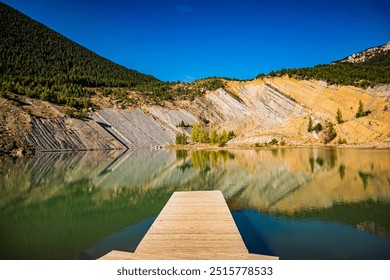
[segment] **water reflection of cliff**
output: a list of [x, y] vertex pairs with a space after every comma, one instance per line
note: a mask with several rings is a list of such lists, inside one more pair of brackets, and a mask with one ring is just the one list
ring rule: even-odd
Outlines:
[[[281, 214], [292, 218], [329, 219], [351, 224], [360, 230], [367, 231], [383, 236], [390, 236], [390, 224], [383, 213], [389, 208], [390, 196], [390, 150], [380, 150], [311, 148], [284, 148], [286, 149], [221, 151], [157, 151], [141, 150], [124, 152], [49, 153], [30, 158], [14, 159], [0, 158], [0, 217], [0, 240], [16, 244], [31, 227], [50, 227], [55, 237], [70, 238], [78, 232], [89, 232], [90, 236], [85, 241], [92, 239], [97, 240], [125, 226], [153, 216], [158, 213], [173, 191], [181, 190], [222, 189], [231, 209], [236, 210], [248, 208], [268, 213]], [[73, 220], [75, 229], [61, 228], [60, 220]], [[34, 231], [37, 245], [42, 232]], [[359, 218], [354, 219], [354, 213], [359, 213]], [[372, 216], [370, 211], [377, 211]]]
[[[390, 202], [390, 150], [368, 150], [315, 148], [311, 149], [301, 148], [303, 149], [281, 149], [250, 151], [235, 151], [231, 153], [230, 160], [223, 160], [223, 164], [212, 164], [212, 160], [202, 160], [210, 164], [205, 164], [197, 171], [203, 174], [202, 178], [197, 178], [197, 182], [212, 184], [223, 191], [226, 197], [229, 197], [230, 203], [235, 209], [250, 208], [270, 212], [285, 212], [290, 213], [315, 208], [326, 208], [338, 204], [353, 203], [371, 200], [375, 201]], [[189, 166], [194, 160], [196, 152], [192, 152], [183, 165]]]
[[0, 185], [2, 192], [0, 199], [0, 207], [17, 198], [20, 203], [24, 194], [29, 193], [24, 203], [31, 203], [58, 195], [68, 185], [83, 181], [88, 183], [88, 188], [98, 188], [107, 189], [108, 194], [122, 188], [135, 188], [140, 192], [158, 188], [167, 188], [171, 190], [210, 189], [221, 189], [235, 208], [253, 208], [258, 210], [292, 212], [310, 208], [328, 207], [335, 204], [370, 200], [390, 202], [390, 150], [318, 149], [289, 149], [223, 152], [209, 151], [170, 151], [162, 150], [156, 151], [140, 150], [123, 153], [117, 152], [61, 153], [44, 154], [36, 157], [2, 162]]

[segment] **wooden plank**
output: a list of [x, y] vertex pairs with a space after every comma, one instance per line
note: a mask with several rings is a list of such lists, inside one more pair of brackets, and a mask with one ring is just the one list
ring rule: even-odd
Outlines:
[[241, 237], [234, 234], [222, 234], [216, 235], [208, 233], [204, 234], [196, 234], [198, 235], [190, 234], [172, 234], [168, 235], [154, 234], [150, 234], [148, 237], [149, 240], [154, 240], [158, 241], [163, 240], [173, 240], [178, 241], [187, 240], [192, 241], [190, 240], [198, 241], [202, 240], [217, 241], [222, 240], [228, 242], [232, 241], [237, 240], [241, 241], [243, 239]]
[[112, 251], [98, 259], [103, 260], [123, 260], [132, 259], [134, 253], [126, 252], [122, 251], [112, 250]]
[[226, 220], [222, 221], [184, 221], [172, 220], [174, 221], [157, 220], [150, 229], [151, 230], [149, 234], [163, 234], [182, 233], [184, 234], [189, 233], [198, 234], [202, 233], [223, 234], [239, 234], [235, 224], [228, 223]]
[[176, 222], [185, 221], [189, 221], [190, 219], [193, 221], [210, 221], [208, 222], [217, 221], [226, 221], [230, 220], [230, 216], [229, 218], [225, 213], [213, 214], [203, 214], [193, 215], [193, 213], [183, 213], [183, 214], [179, 216], [168, 213], [169, 214], [165, 214], [163, 217], [159, 217], [155, 220], [164, 221], [178, 221]]
[[[140, 253], [134, 253], [121, 251], [113, 250], [107, 254], [98, 259], [101, 260], [158, 260], [155, 255], [146, 254]], [[160, 259], [178, 260], [183, 259], [180, 257], [176, 257], [172, 255], [167, 255]]]
[[[196, 255], [204, 257], [212, 252], [224, 253], [230, 255], [236, 253], [248, 253], [221, 192], [219, 191], [198, 191], [194, 192], [175, 192], [170, 199], [145, 236], [137, 248], [136, 253], [140, 252], [149, 254], [153, 253], [157, 256], [162, 255], [166, 253], [190, 256]], [[205, 236], [212, 237], [212, 240], [204, 240]]]
[[147, 260], [170, 259], [203, 259], [207, 260], [218, 259], [278, 259], [275, 257], [262, 255], [250, 254], [249, 253], [235, 224], [221, 191], [195, 191], [191, 192], [175, 192], [171, 197], [142, 240], [134, 253], [112, 251], [100, 259], [143, 259]]
[[140, 253], [133, 253], [114, 250], [99, 259], [100, 260], [184, 260], [182, 259], [191, 260], [248, 260], [277, 260], [278, 257], [256, 254], [236, 254], [238, 253], [230, 254], [212, 253], [204, 254], [198, 253], [196, 254], [188, 252], [177, 253], [173, 254], [168, 254], [167, 252], [159, 254], [151, 254], [139, 252]]

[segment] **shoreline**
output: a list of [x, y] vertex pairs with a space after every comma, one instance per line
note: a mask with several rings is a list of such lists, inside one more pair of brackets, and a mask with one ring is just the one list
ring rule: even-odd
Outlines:
[[202, 144], [189, 144], [185, 145], [173, 144], [172, 145], [168, 145], [163, 149], [172, 150], [187, 150], [191, 151], [202, 150], [216, 150], [214, 151], [223, 150], [245, 150], [252, 149], [256, 150], [265, 149], [271, 149], [280, 148], [278, 149], [287, 148], [310, 148], [314, 147], [319, 148], [317, 147], [324, 148], [337, 148], [344, 149], [342, 148], [352, 149], [350, 148], [357, 149], [376, 149], [374, 150], [390, 149], [390, 145], [385, 145], [381, 146], [377, 145], [370, 145], [366, 144], [362, 145], [350, 145], [346, 144], [340, 145], [311, 144], [305, 145], [304, 144], [298, 145], [268, 145], [266, 144], [258, 146], [255, 144], [252, 145], [248, 144], [236, 145], [238, 144], [231, 145], [227, 144], [227, 145], [223, 147], [219, 147], [218, 145]]
[[148, 147], [132, 149], [112, 149], [102, 150], [98, 149], [88, 150], [51, 150], [42, 151], [36, 150], [23, 150], [23, 153], [19, 148], [18, 150], [4, 151], [0, 151], [0, 157], [11, 157], [16, 158], [27, 157], [47, 153], [61, 153], [78, 152], [101, 151], [111, 151], [120, 150], [124, 151], [131, 150], [161, 150], [159, 149], [176, 151], [177, 150], [198, 151], [202, 150], [217, 151], [240, 150], [251, 150], [274, 149], [308, 148], [328, 148], [351, 149], [366, 149], [385, 150], [390, 149], [390, 145], [370, 145], [366, 144], [362, 145], [332, 145], [318, 144], [314, 144], [286, 145], [270, 145], [264, 144], [260, 145], [252, 144], [232, 144], [221, 147], [217, 145], [205, 144], [190, 144], [184, 145], [174, 144], [170, 144], [157, 149]]

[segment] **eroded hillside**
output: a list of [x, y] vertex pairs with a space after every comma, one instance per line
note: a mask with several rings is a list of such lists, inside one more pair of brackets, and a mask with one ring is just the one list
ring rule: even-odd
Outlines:
[[[308, 81], [285, 77], [279, 78], [266, 78], [249, 82], [229, 82], [227, 87], [228, 91], [234, 94], [245, 104], [244, 108], [251, 112], [242, 121], [234, 122], [235, 128], [241, 132], [239, 137], [233, 141], [237, 143], [259, 143], [268, 142], [273, 138], [280, 140], [284, 139], [287, 143], [296, 144], [316, 144], [323, 143], [326, 132], [326, 125], [330, 122], [334, 123], [337, 136], [331, 141], [331, 145], [342, 142], [353, 145], [389, 146], [390, 137], [390, 114], [389, 108], [390, 87], [384, 86], [371, 89], [365, 89], [349, 86], [329, 86], [325, 82], [312, 80]], [[313, 120], [313, 125], [320, 123], [324, 129], [318, 132], [308, 132], [309, 117]], [[356, 113], [358, 109], [360, 99], [364, 106], [364, 110], [371, 111], [367, 116], [357, 118]], [[336, 117], [338, 108], [342, 114], [342, 122], [338, 124]], [[241, 105], [235, 109], [241, 112]], [[232, 126], [232, 121], [227, 123]]]
[[[153, 106], [129, 107], [125, 109], [103, 109], [89, 112], [89, 119], [72, 119], [61, 112], [61, 108], [48, 102], [44, 102], [14, 95], [11, 99], [1, 101], [3, 123], [1, 128], [2, 132], [2, 149], [33, 149], [42, 151], [61, 150], [87, 150], [160, 147], [173, 144], [177, 133], [184, 132], [190, 135], [192, 125], [205, 120], [208, 128], [214, 127], [220, 130], [234, 130], [238, 136], [227, 144], [233, 146], [263, 145], [275, 139], [288, 145], [302, 145], [323, 144], [327, 135], [327, 128], [332, 121], [337, 135], [328, 143], [332, 145], [344, 144], [366, 146], [388, 147], [390, 143], [390, 135], [389, 86], [383, 86], [372, 89], [365, 89], [349, 86], [329, 86], [325, 82], [298, 80], [286, 76], [281, 78], [264, 78], [246, 82], [232, 81], [224, 81], [225, 87], [210, 92], [191, 101], [184, 100]], [[369, 112], [367, 116], [356, 118], [360, 100], [364, 106], [364, 110]], [[308, 132], [309, 117], [314, 125], [321, 123], [322, 130]], [[342, 113], [342, 120], [339, 124], [336, 120], [337, 109]]]
[[[8, 6], [0, 2], [1, 36], [0, 51], [2, 57], [0, 63], [0, 152], [20, 155], [34, 151], [94, 150], [161, 147], [174, 143], [177, 134], [185, 132], [189, 137], [194, 124], [203, 123], [206, 130], [235, 131], [229, 135], [238, 135], [227, 144], [233, 146], [260, 146], [269, 144], [293, 145], [342, 144], [366, 146], [388, 147], [390, 143], [390, 73], [390, 44], [369, 49], [333, 63], [306, 68], [271, 71], [267, 76], [260, 74], [257, 79], [249, 81], [235, 81], [216, 78], [208, 78], [190, 83], [169, 83], [121, 66], [98, 55]], [[225, 145], [230, 136], [221, 139], [220, 144]]]

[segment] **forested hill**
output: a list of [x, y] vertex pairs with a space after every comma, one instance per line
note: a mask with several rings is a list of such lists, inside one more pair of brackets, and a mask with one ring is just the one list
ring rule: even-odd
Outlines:
[[[390, 42], [387, 45], [371, 48], [330, 64], [313, 66], [315, 67], [284, 69], [277, 71], [271, 71], [267, 76], [279, 76], [288, 75], [292, 77], [303, 79], [311, 79], [324, 80], [330, 84], [351, 85], [365, 88], [370, 86], [374, 86], [380, 84], [390, 84]], [[260, 78], [265, 75], [261, 74], [257, 77]]]
[[3, 3], [0, 3], [0, 65], [1, 91], [11, 91], [60, 103], [65, 103], [70, 96], [63, 96], [64, 92], [68, 92], [68, 95], [83, 95], [83, 87], [133, 87], [137, 84], [158, 81], [154, 77], [131, 70], [110, 61], [94, 53], [30, 18]]

